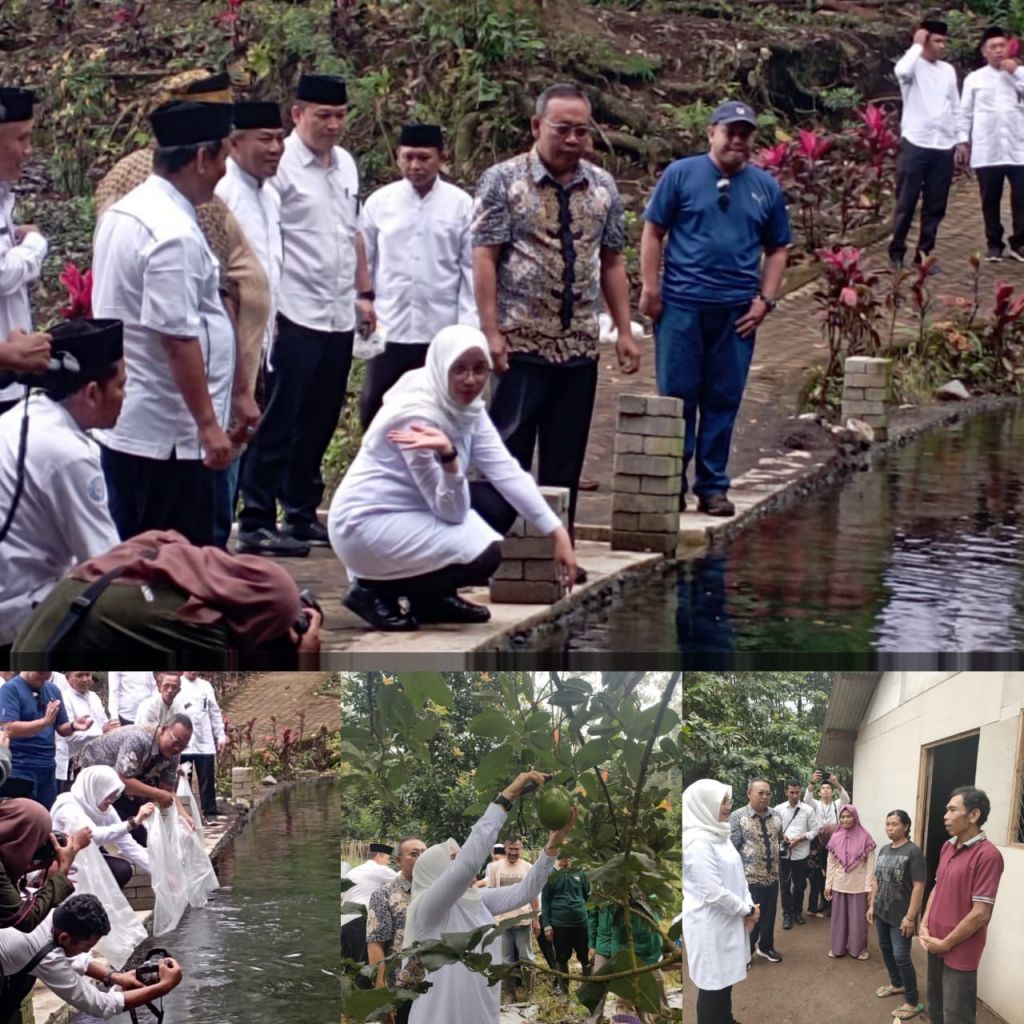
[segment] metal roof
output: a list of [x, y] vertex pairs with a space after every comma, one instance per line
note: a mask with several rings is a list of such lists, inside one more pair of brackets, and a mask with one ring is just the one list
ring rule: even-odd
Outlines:
[[817, 764], [831, 767], [840, 766], [852, 768], [855, 743], [859, 729], [882, 675], [882, 672], [844, 672], [835, 675], [819, 746]]

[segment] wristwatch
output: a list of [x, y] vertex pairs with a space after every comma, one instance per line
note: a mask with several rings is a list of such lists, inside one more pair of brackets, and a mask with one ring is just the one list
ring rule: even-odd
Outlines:
[[511, 810], [513, 805], [513, 801], [505, 796], [501, 791], [494, 798], [492, 802], [497, 804], [504, 808], [507, 812]]
[[371, 290], [357, 292], [357, 298], [361, 300], [368, 300], [372, 301], [375, 300], [375, 291]]
[[753, 916], [756, 910], [756, 905], [751, 905], [745, 917]]
[[446, 454], [437, 453], [437, 461], [442, 464], [449, 464], [457, 459], [458, 453], [454, 446], [453, 446], [450, 452]]
[[771, 313], [777, 307], [777, 300], [771, 299], [767, 297], [762, 293], [759, 293], [757, 297], [761, 302], [765, 304], [769, 313]]

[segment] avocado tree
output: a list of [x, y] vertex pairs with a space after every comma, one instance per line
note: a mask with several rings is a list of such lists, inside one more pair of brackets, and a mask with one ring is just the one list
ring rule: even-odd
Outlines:
[[[535, 769], [553, 776], [547, 787], [559, 787], [577, 804], [579, 819], [563, 850], [589, 872], [593, 900], [620, 907], [626, 942], [613, 958], [576, 993], [591, 1009], [609, 989], [655, 1017], [661, 1010], [654, 969], [672, 970], [682, 960], [668, 919], [680, 900], [679, 814], [670, 795], [680, 789], [678, 673], [607, 672], [568, 676], [562, 673], [366, 673], [349, 676], [342, 690], [343, 814], [351, 807], [365, 824], [369, 806], [380, 823], [422, 822], [429, 843], [464, 834], [497, 793], [520, 771]], [[456, 961], [496, 982], [516, 967], [493, 963], [490, 943], [515, 920], [396, 951], [389, 962], [417, 955], [428, 971]], [[356, 976], [375, 977], [374, 969], [343, 959], [342, 1012], [352, 1021], [375, 1020], [429, 989], [429, 979], [414, 988], [357, 988]], [[662, 934], [663, 956], [660, 964], [648, 965], [636, 958], [632, 928], [639, 918]], [[510, 811], [509, 826], [528, 837], [546, 836], [548, 830], [538, 819], [539, 799], [527, 795]], [[449, 790], [439, 796], [447, 815], [458, 813], [461, 826], [456, 832], [449, 820], [431, 823], [424, 812], [439, 794], [423, 795], [429, 780], [447, 779]], [[561, 977], [544, 965], [530, 962], [517, 968]], [[361, 907], [349, 904], [342, 912], [356, 912]]]

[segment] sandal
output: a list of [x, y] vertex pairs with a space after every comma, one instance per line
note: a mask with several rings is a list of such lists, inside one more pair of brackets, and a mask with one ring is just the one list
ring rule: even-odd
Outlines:
[[836, 954], [830, 950], [828, 953], [828, 957], [831, 958], [837, 958]]
[[859, 955], [855, 958], [859, 961], [867, 961], [870, 957], [870, 953], [866, 950]]
[[899, 1020], [909, 1020], [921, 1014], [924, 1010], [924, 1003], [918, 1003], [916, 1007], [909, 1009], [898, 1008], [891, 1013], [893, 1017]]
[[876, 990], [876, 996], [880, 998], [888, 997], [897, 994], [903, 994], [906, 990], [902, 987], [896, 987], [890, 984], [881, 987]]

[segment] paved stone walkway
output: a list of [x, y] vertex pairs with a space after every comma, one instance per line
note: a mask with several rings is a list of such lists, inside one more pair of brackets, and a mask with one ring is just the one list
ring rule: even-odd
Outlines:
[[257, 719], [254, 728], [255, 746], [259, 748], [266, 745], [265, 738], [272, 730], [271, 715], [275, 716], [279, 737], [284, 728], [298, 729], [300, 711], [305, 713], [303, 728], [305, 737], [314, 736], [323, 724], [331, 731], [340, 728], [340, 711], [337, 697], [318, 693], [329, 679], [329, 673], [319, 672], [271, 672], [252, 675], [228, 699], [223, 709], [224, 715], [231, 725], [243, 726], [251, 719]]

